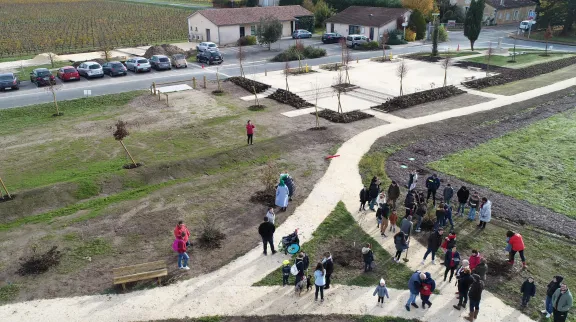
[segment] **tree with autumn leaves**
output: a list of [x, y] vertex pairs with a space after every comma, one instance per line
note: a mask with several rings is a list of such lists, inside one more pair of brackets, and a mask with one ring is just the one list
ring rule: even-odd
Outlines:
[[413, 10], [417, 10], [423, 14], [425, 16], [427, 16], [433, 11], [434, 7], [434, 0], [402, 0], [402, 5], [404, 8], [408, 8]]

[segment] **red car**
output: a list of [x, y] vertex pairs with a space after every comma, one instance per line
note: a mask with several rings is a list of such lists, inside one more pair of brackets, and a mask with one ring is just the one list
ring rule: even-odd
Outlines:
[[67, 66], [60, 68], [57, 73], [57, 77], [64, 81], [76, 80], [80, 80], [80, 76], [77, 70], [72, 66]]

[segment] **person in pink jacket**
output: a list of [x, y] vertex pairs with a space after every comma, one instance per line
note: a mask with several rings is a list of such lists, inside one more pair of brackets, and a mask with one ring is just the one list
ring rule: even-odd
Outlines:
[[480, 264], [481, 257], [478, 251], [479, 250], [474, 249], [472, 250], [472, 254], [469, 258], [469, 262], [470, 270], [474, 270], [475, 267], [479, 264]]
[[252, 146], [254, 130], [255, 126], [252, 124], [250, 120], [248, 120], [246, 125], [247, 137], [247, 144]]

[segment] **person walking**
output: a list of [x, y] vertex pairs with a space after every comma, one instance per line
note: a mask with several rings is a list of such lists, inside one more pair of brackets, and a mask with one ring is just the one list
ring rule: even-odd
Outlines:
[[417, 233], [421, 232], [421, 226], [423, 219], [425, 216], [427, 212], [427, 207], [426, 203], [423, 202], [418, 204], [416, 212], [417, 220], [417, 222], [415, 230]]
[[360, 203], [359, 212], [361, 211], [365, 211], [365, 209], [366, 203], [370, 201], [369, 192], [368, 188], [365, 186], [364, 186], [359, 195]]
[[484, 289], [484, 283], [477, 274], [472, 274], [473, 282], [471, 286], [468, 294], [469, 302], [469, 307], [470, 311], [469, 316], [464, 318], [471, 322], [478, 318], [479, 309], [481, 298], [482, 293]]
[[518, 233], [511, 231], [507, 231], [506, 235], [509, 239], [509, 243], [511, 247], [511, 250], [509, 254], [509, 259], [508, 263], [512, 265], [514, 264], [516, 252], [520, 254], [521, 262], [522, 260], [523, 269], [527, 269], [526, 260], [524, 254], [525, 247], [522, 236]]
[[480, 200], [480, 198], [477, 192], [474, 192], [472, 196], [469, 199], [468, 204], [470, 208], [468, 216], [468, 220], [473, 221], [475, 220], [475, 216], [476, 212], [479, 208]]
[[428, 201], [430, 197], [431, 195], [433, 199], [433, 204], [435, 207], [436, 203], [436, 192], [440, 186], [440, 180], [438, 179], [436, 174], [433, 174], [433, 175], [427, 178], [425, 186], [426, 186], [427, 190], [427, 196], [426, 200]]
[[447, 204], [445, 204], [444, 207], [445, 218], [444, 223], [445, 228], [449, 222], [451, 226], [451, 229], [454, 229], [454, 224], [452, 214], [453, 210], [451, 205]]
[[465, 267], [460, 273], [458, 279], [458, 304], [452, 306], [456, 309], [459, 310], [466, 307], [468, 300], [468, 294], [471, 284], [472, 286], [473, 280], [469, 267]]
[[447, 251], [445, 255], [444, 262], [445, 267], [446, 267], [444, 275], [444, 281], [446, 281], [447, 276], [450, 271], [449, 284], [454, 274], [455, 269], [459, 266], [460, 262], [460, 255], [458, 251], [457, 253], [456, 246], [454, 246], [451, 250]]
[[387, 237], [385, 233], [388, 226], [390, 210], [390, 207], [388, 203], [385, 203], [381, 208], [381, 216], [382, 216], [381, 220], [380, 229], [380, 233], [382, 237]]
[[442, 236], [444, 231], [442, 227], [439, 227], [438, 229], [430, 234], [428, 238], [427, 245], [427, 250], [424, 255], [423, 259], [421, 263], [423, 265], [425, 264], [425, 260], [430, 253], [432, 258], [431, 263], [435, 265], [435, 255], [437, 251], [440, 247], [442, 243], [443, 238]]
[[284, 180], [281, 179], [276, 189], [276, 193], [275, 202], [276, 206], [280, 207], [281, 211], [285, 211], [288, 205], [289, 199], [289, 192], [288, 188], [285, 183]]
[[371, 246], [368, 242], [362, 249], [362, 253], [364, 262], [364, 272], [367, 272], [372, 270], [372, 263], [374, 259], [373, 250], [372, 252]]
[[255, 127], [251, 122], [251, 120], [248, 120], [246, 125], [247, 139], [247, 143], [248, 145], [252, 145], [253, 143], [253, 136]]
[[545, 309], [541, 311], [543, 313], [541, 314], [546, 314], [546, 318], [550, 318], [553, 312], [552, 297], [558, 288], [559, 289], [561, 284], [563, 280], [563, 276], [557, 275], [558, 276], [554, 276], [552, 280], [547, 286], [546, 298], [545, 303]]
[[479, 218], [480, 222], [479, 222], [478, 226], [481, 230], [485, 228], [487, 223], [490, 222], [491, 218], [491, 201], [490, 201], [485, 197], [483, 197], [480, 206]]
[[444, 202], [446, 205], [450, 205], [451, 201], [452, 197], [453, 199], [454, 192], [453, 188], [452, 188], [450, 183], [448, 183], [444, 189], [443, 192], [443, 196]]
[[480, 262], [473, 270], [473, 274], [476, 274], [480, 276], [481, 280], [485, 282], [486, 280], [486, 276], [488, 269], [487, 261], [485, 258], [481, 258], [480, 261]]
[[415, 189], [417, 180], [418, 180], [418, 177], [416, 169], [415, 169], [411, 171], [409, 175], [409, 178], [407, 186], [408, 191], [411, 191]]
[[426, 274], [419, 271], [414, 272], [408, 282], [409, 292], [410, 290], [410, 295], [408, 300], [405, 305], [406, 310], [410, 312], [410, 306], [413, 306], [414, 308], [418, 308], [418, 305], [416, 303], [416, 297], [419, 295], [422, 283], [426, 278]]
[[189, 241], [190, 234], [189, 230], [186, 226], [182, 220], [180, 220], [174, 230], [174, 235], [176, 239], [181, 236], [182, 236], [183, 231], [185, 234], [183, 238], [183, 239], [187, 247], [192, 245], [191, 244]]
[[411, 236], [412, 229], [413, 227], [412, 216], [410, 215], [408, 216], [403, 218], [401, 222], [400, 229], [401, 230], [409, 237]]
[[295, 277], [295, 286], [304, 278], [305, 274], [304, 262], [304, 258], [302, 253], [299, 253], [296, 258], [295, 263], [297, 269], [297, 273]]
[[322, 263], [319, 262], [316, 266], [314, 273], [315, 283], [315, 301], [319, 300], [318, 299], [318, 293], [320, 293], [321, 301], [322, 303], [324, 300], [324, 288], [326, 283], [325, 278], [326, 272], [324, 268]]
[[521, 287], [520, 291], [522, 294], [522, 300], [521, 304], [522, 308], [526, 307], [531, 297], [534, 297], [536, 292], [536, 285], [535, 285], [533, 277], [529, 276], [523, 283]]
[[374, 176], [371, 181], [371, 183], [369, 187], [369, 199], [370, 197], [369, 205], [369, 209], [373, 211], [375, 211], [374, 206], [376, 204], [377, 198], [380, 192], [380, 182], [378, 178], [379, 177]]
[[175, 249], [178, 253], [178, 265], [179, 269], [187, 270], [191, 270], [188, 266], [189, 256], [186, 252], [187, 250], [186, 243], [184, 240], [186, 234], [183, 230], [175, 241], [175, 245], [176, 245]]
[[390, 200], [392, 208], [395, 209], [396, 207], [396, 202], [397, 200], [400, 196], [400, 189], [396, 181], [392, 181], [391, 185], [388, 188], [387, 194], [388, 198], [388, 200]]
[[459, 203], [457, 211], [457, 216], [463, 216], [465, 211], [466, 204], [468, 201], [470, 193], [468, 189], [464, 186], [463, 186], [458, 190], [457, 195], [458, 201]]
[[469, 258], [470, 269], [473, 270], [480, 264], [481, 257], [479, 252], [475, 249], [472, 250], [472, 254]]
[[400, 231], [394, 235], [394, 242], [396, 250], [396, 253], [393, 259], [396, 263], [399, 263], [400, 261], [401, 254], [404, 250], [408, 249], [407, 237], [403, 231]]
[[384, 298], [386, 296], [389, 300], [389, 296], [388, 291], [386, 287], [385, 281], [382, 277], [379, 284], [376, 288], [373, 294], [373, 296], [379, 295], [378, 296], [378, 300], [377, 307], [379, 304], [381, 308], [383, 308]]
[[566, 283], [562, 282], [560, 285], [560, 288], [555, 291], [552, 297], [553, 314], [554, 318], [554, 322], [566, 322], [568, 314], [573, 305], [573, 297]]
[[431, 295], [435, 289], [436, 285], [435, 281], [432, 278], [430, 273], [426, 272], [425, 274], [426, 278], [422, 282], [420, 291], [420, 295], [422, 302], [422, 307], [424, 310], [427, 303], [429, 308], [432, 306], [432, 302], [429, 300]]
[[441, 201], [436, 209], [436, 213], [435, 214], [436, 216], [435, 229], [437, 229], [440, 227], [444, 227], [445, 225], [445, 214], [444, 203], [442, 202]]
[[333, 272], [334, 266], [332, 257], [330, 252], [325, 252], [322, 264], [325, 270], [326, 274], [325, 273], [326, 281], [324, 289], [325, 290], [326, 290], [330, 288], [331, 276]]
[[269, 222], [273, 224], [275, 223], [275, 216], [274, 207], [269, 207], [267, 212], [266, 215], [267, 219], [268, 217], [268, 222]]
[[275, 226], [271, 223], [269, 222], [268, 217], [264, 217], [264, 222], [259, 225], [258, 231], [262, 238], [263, 246], [263, 254], [267, 256], [267, 244], [270, 244], [270, 247], [272, 254], [275, 254], [276, 252], [274, 248], [273, 237], [273, 235], [275, 231]]

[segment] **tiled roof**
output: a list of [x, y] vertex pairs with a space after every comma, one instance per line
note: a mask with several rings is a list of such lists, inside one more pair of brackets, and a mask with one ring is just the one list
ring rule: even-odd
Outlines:
[[313, 13], [298, 5], [294, 5], [290, 6], [278, 6], [256, 7], [234, 8], [208, 9], [198, 11], [190, 16], [200, 14], [218, 26], [245, 24], [252, 24], [260, 21], [260, 17], [272, 16], [281, 21], [290, 21], [295, 19], [295, 17], [313, 15]]
[[514, 8], [528, 7], [532, 6], [536, 6], [536, 2], [529, 0], [487, 0], [485, 4], [489, 5], [494, 8], [500, 10]]
[[335, 23], [379, 27], [397, 19], [399, 17], [411, 10], [403, 8], [370, 7], [360, 6], [351, 6], [346, 9], [326, 20], [326, 22]]

